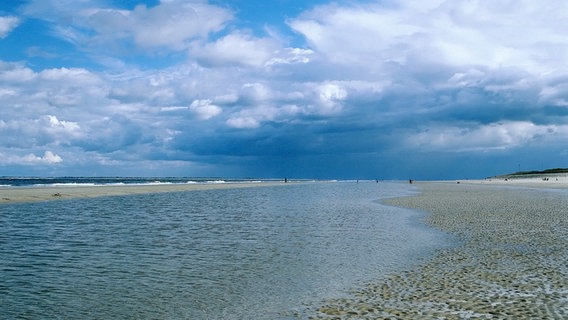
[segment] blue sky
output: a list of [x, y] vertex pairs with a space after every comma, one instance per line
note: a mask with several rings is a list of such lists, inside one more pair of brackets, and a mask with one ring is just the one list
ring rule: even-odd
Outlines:
[[169, 0], [155, 1], [83, 0], [20, 0], [0, 3], [0, 175], [81, 176], [200, 176], [365, 179], [428, 179], [479, 178], [516, 171], [568, 166], [568, 2], [560, 1], [387, 0], [383, 1], [261, 0]]

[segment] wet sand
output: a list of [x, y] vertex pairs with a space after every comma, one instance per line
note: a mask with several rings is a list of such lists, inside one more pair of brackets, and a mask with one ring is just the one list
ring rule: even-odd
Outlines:
[[284, 183], [278, 182], [264, 182], [260, 183], [241, 183], [197, 184], [170, 184], [148, 185], [118, 185], [84, 186], [31, 187], [11, 188], [0, 188], [0, 203], [49, 201], [54, 200], [76, 198], [90, 198], [94, 197], [124, 195], [151, 193], [197, 190], [222, 189], [233, 188], [258, 187], [265, 186], [285, 185]]
[[[415, 196], [387, 200], [387, 204], [417, 209], [430, 213], [424, 218], [426, 223], [454, 235], [457, 239], [458, 246], [438, 251], [432, 259], [422, 262], [416, 268], [393, 275], [386, 281], [375, 283], [355, 292], [352, 298], [329, 301], [318, 309], [313, 319], [568, 319], [568, 191], [549, 189], [550, 184], [544, 184], [538, 181], [524, 181], [515, 187], [515, 183], [508, 183], [506, 188], [502, 184], [483, 181], [458, 184], [454, 182], [416, 183], [421, 193]], [[568, 185], [555, 184], [557, 188], [567, 189]]]

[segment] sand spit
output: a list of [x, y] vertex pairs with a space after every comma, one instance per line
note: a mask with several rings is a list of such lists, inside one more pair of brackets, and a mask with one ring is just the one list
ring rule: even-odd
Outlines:
[[387, 281], [370, 285], [354, 294], [353, 298], [330, 301], [320, 308], [312, 319], [568, 319], [568, 195], [566, 191], [519, 188], [506, 188], [490, 185], [458, 184], [454, 183], [420, 183], [421, 195], [387, 200], [388, 204], [418, 209], [432, 213], [426, 219], [426, 223], [455, 235], [463, 244], [453, 248], [441, 250], [435, 257], [412, 270], [391, 276]]
[[69, 187], [65, 186], [50, 187], [8, 188], [0, 188], [0, 203], [45, 201], [76, 198], [88, 198], [104, 196], [111, 196], [152, 193], [185, 191], [194, 190], [202, 190], [236, 188], [253, 187], [284, 185], [289, 185], [292, 183], [268, 182], [260, 183], [225, 183], [203, 184], [171, 184], [149, 185], [113, 185], [91, 186], [73, 186]]

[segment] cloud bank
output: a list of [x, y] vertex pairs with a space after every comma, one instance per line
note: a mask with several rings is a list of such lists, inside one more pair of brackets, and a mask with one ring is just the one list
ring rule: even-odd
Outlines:
[[[528, 169], [566, 165], [568, 150], [564, 143], [568, 132], [568, 39], [564, 34], [568, 26], [568, 4], [561, 1], [534, 2], [528, 1], [369, 1], [312, 5], [300, 14], [254, 28], [244, 22], [237, 11], [219, 2], [171, 0], [125, 7], [111, 6], [109, 2], [40, 0], [27, 2], [8, 16], [0, 17], [0, 42], [8, 42], [17, 31], [32, 22], [49, 26], [44, 31], [52, 44], [25, 43], [13, 49], [22, 51], [22, 59], [9, 59], [0, 55], [0, 103], [3, 107], [0, 128], [0, 173], [27, 172], [48, 167], [62, 174], [103, 174], [208, 175], [335, 178], [476, 177], [513, 171], [520, 165]], [[51, 55], [24, 56], [32, 50], [50, 51]], [[128, 169], [138, 165], [142, 170]]]

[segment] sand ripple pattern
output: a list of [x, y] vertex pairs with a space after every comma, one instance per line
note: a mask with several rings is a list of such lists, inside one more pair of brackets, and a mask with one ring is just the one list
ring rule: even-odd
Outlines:
[[429, 224], [455, 235], [462, 241], [463, 245], [441, 251], [435, 258], [408, 272], [399, 273], [382, 282], [370, 285], [354, 294], [353, 298], [330, 301], [318, 309], [314, 319], [568, 319], [568, 190], [545, 190], [457, 184], [430, 183], [421, 185], [423, 193], [414, 197], [387, 200], [389, 204], [431, 212], [427, 219]]

